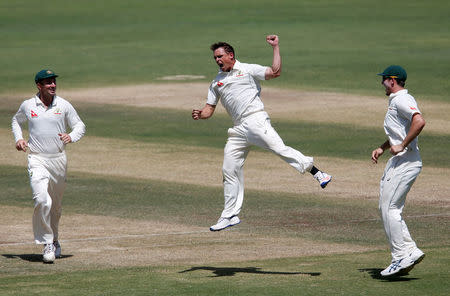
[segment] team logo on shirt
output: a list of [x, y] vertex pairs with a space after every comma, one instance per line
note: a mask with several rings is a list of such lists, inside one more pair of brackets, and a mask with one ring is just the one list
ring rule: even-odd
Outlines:
[[224, 85], [224, 83], [219, 81], [217, 84], [218, 87], [219, 85], [219, 87]]
[[58, 108], [56, 108], [54, 112], [54, 114], [60, 115], [61, 114], [61, 110]]
[[244, 76], [244, 75], [240, 70], [236, 75], [236, 77], [240, 77]]
[[32, 118], [37, 117], [39, 116], [32, 110], [31, 111], [31, 116]]
[[417, 110], [417, 108], [410, 106], [410, 109], [413, 110]]

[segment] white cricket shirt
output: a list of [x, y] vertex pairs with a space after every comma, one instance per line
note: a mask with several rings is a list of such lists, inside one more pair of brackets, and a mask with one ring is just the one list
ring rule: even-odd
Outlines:
[[207, 104], [213, 105], [217, 105], [219, 99], [226, 110], [233, 120], [234, 125], [238, 125], [243, 117], [256, 112], [264, 110], [264, 106], [260, 98], [260, 94], [261, 90], [260, 81], [265, 79], [265, 74], [267, 67], [255, 64], [240, 63], [237, 59], [231, 71], [229, 72], [220, 71], [211, 84], [208, 91]]
[[76, 111], [70, 103], [59, 96], [55, 96], [51, 105], [46, 109], [40, 98], [37, 96], [24, 101], [19, 108], [18, 112], [12, 117], [12, 130], [16, 142], [23, 138], [22, 129], [22, 125], [28, 121], [29, 138], [28, 143], [31, 152], [36, 153], [53, 154], [63, 152], [65, 147], [58, 134], [62, 133], [66, 133], [66, 127], [69, 126], [72, 130], [69, 134], [73, 142], [79, 141], [85, 132], [85, 125], [81, 120]]
[[[384, 124], [384, 130], [389, 139], [391, 146], [401, 144], [410, 129], [413, 115], [417, 113], [421, 113], [414, 98], [410, 95], [406, 89], [404, 89], [394, 93], [390, 94], [388, 110], [385, 117]], [[406, 153], [406, 151], [418, 151], [418, 141], [417, 136], [400, 155]]]

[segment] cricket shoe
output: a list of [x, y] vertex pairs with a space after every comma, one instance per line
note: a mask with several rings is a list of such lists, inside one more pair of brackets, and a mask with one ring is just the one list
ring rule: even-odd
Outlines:
[[50, 244], [45, 244], [43, 252], [43, 262], [46, 263], [53, 263], [55, 259], [55, 248], [53, 244], [52, 243]]
[[425, 256], [425, 254], [420, 249], [416, 248], [415, 248], [413, 252], [410, 253], [408, 257], [404, 258], [405, 260], [405, 264], [402, 264], [405, 266], [402, 271], [407, 273], [413, 269], [415, 265], [416, 265], [422, 261]]
[[401, 259], [393, 261], [391, 263], [387, 268], [380, 272], [381, 276], [386, 277], [388, 277], [396, 275], [400, 275], [404, 274], [404, 272], [400, 273], [404, 267], [402, 265], [403, 260], [406, 260], [406, 258], [401, 258]]
[[54, 241], [53, 243], [55, 250], [55, 258], [59, 258], [63, 257], [61, 255], [61, 246], [59, 242], [60, 241]]
[[321, 188], [325, 188], [328, 184], [330, 181], [331, 183], [332, 176], [320, 171], [318, 171], [314, 176], [314, 177], [319, 183], [321, 187]]
[[231, 218], [227, 218], [221, 217], [216, 224], [210, 227], [210, 230], [213, 231], [219, 231], [224, 229], [238, 224], [241, 222], [238, 216], [232, 216]]

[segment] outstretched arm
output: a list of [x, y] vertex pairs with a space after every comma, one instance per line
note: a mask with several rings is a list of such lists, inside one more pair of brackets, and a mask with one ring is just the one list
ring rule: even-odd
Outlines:
[[207, 104], [200, 110], [194, 109], [192, 112], [192, 118], [195, 120], [203, 119], [207, 119], [211, 117], [213, 114], [215, 110], [216, 106], [214, 105]]
[[279, 44], [279, 39], [277, 35], [269, 35], [266, 37], [266, 41], [272, 46], [273, 50], [273, 58], [272, 67], [268, 67], [265, 74], [265, 79], [268, 80], [274, 78], [275, 78], [281, 75], [281, 58]]

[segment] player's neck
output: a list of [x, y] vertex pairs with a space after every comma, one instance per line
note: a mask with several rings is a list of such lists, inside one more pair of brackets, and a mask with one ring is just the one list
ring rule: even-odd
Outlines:
[[47, 108], [52, 104], [54, 97], [55, 96], [46, 96], [42, 94], [39, 94], [39, 97], [42, 102]]
[[233, 69], [236, 62], [236, 60], [233, 60], [233, 62], [230, 66], [223, 70], [221, 71], [225, 72], [229, 72]]
[[397, 86], [392, 89], [392, 93], [394, 93], [394, 94], [405, 89], [405, 88], [402, 87], [397, 85]]

